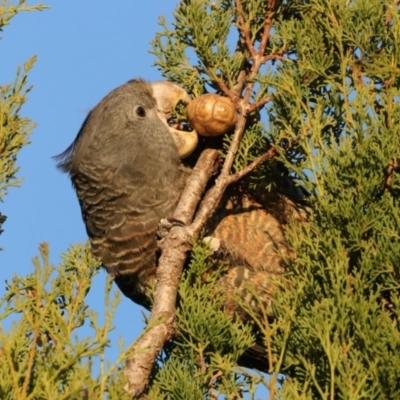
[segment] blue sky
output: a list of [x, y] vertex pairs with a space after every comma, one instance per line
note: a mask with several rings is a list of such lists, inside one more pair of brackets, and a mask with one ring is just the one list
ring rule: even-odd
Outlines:
[[[43, 12], [22, 13], [16, 16], [1, 34], [0, 49], [0, 83], [5, 84], [13, 81], [17, 67], [36, 53], [38, 60], [28, 79], [34, 87], [21, 113], [38, 124], [31, 137], [31, 144], [21, 151], [18, 164], [21, 168], [19, 174], [24, 180], [20, 188], [11, 189], [0, 209], [7, 217], [3, 233], [0, 237], [0, 247], [4, 249], [0, 254], [0, 297], [4, 294], [5, 280], [10, 279], [13, 273], [24, 275], [33, 271], [32, 257], [38, 254], [37, 246], [44, 241], [50, 242], [51, 262], [58, 264], [60, 255], [71, 244], [86, 241], [86, 234], [75, 194], [66, 175], [58, 171], [51, 157], [65, 150], [75, 137], [88, 111], [93, 107], [112, 89], [135, 77], [142, 77], [150, 81], [160, 79], [161, 75], [152, 65], [154, 58], [148, 51], [150, 47], [149, 43], [158, 28], [158, 16], [165, 15], [170, 20], [177, 1], [167, 0], [159, 1], [153, 0], [139, 1], [125, 0], [113, 1], [46, 1], [52, 8]], [[141, 308], [124, 297], [115, 316], [115, 330], [111, 333], [114, 349], [108, 352], [111, 359], [115, 359], [117, 352], [116, 340], [123, 335], [126, 344], [130, 343], [139, 333], [143, 325]], [[90, 306], [101, 314], [104, 306], [104, 287], [106, 275], [104, 271], [96, 279], [89, 295]]]

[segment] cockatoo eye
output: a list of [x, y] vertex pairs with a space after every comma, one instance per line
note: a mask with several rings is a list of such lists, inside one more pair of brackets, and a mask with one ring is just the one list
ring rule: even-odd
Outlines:
[[146, 117], [146, 111], [144, 107], [140, 106], [138, 106], [135, 111], [138, 117], [142, 118]]

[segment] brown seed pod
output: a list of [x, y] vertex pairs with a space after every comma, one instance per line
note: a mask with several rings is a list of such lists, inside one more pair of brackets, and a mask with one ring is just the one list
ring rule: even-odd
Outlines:
[[200, 96], [190, 102], [187, 108], [188, 119], [192, 128], [200, 135], [205, 136], [218, 136], [223, 134], [238, 122], [235, 108], [232, 102], [229, 98], [214, 94], [209, 93]]

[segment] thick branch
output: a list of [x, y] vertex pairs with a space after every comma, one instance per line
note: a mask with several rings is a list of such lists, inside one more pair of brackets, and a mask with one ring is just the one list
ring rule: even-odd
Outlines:
[[175, 220], [181, 221], [184, 225], [188, 225], [192, 222], [193, 216], [204, 192], [205, 187], [211, 176], [216, 174], [218, 169], [218, 151], [213, 149], [205, 149], [202, 153], [187, 183], [184, 191], [181, 196], [179, 203], [174, 213], [173, 218]]
[[173, 218], [189, 226], [174, 226], [161, 244], [162, 253], [157, 270], [157, 283], [154, 300], [154, 304], [147, 328], [141, 337], [133, 344], [124, 372], [128, 382], [125, 389], [136, 397], [140, 397], [146, 389], [154, 362], [165, 342], [174, 336], [174, 320], [177, 292], [181, 274], [187, 253], [191, 250], [193, 238], [199, 234], [208, 219], [216, 207], [228, 185], [240, 179], [253, 170], [264, 161], [275, 156], [276, 152], [272, 149], [236, 174], [230, 175], [231, 168], [244, 132], [248, 114], [258, 106], [264, 105], [267, 100], [262, 99], [252, 107], [250, 101], [254, 85], [251, 81], [257, 74], [262, 63], [266, 61], [264, 54], [271, 28], [272, 10], [275, 4], [275, 0], [270, 0], [267, 9], [264, 29], [258, 53], [254, 48], [249, 31], [245, 23], [240, 0], [235, 0], [239, 24], [240, 33], [250, 52], [253, 62], [247, 77], [241, 76], [243, 82], [247, 79], [243, 99], [238, 99], [238, 94], [230, 90], [211, 70], [210, 77], [215, 80], [222, 91], [236, 103], [240, 116], [221, 173], [214, 185], [207, 193], [193, 222], [191, 220], [209, 179], [216, 170], [216, 160], [218, 155], [215, 150], [207, 150], [202, 153], [190, 179], [189, 179]]
[[235, 174], [229, 175], [220, 175], [216, 181], [215, 186], [210, 189], [206, 194], [194, 221], [190, 226], [190, 235], [198, 235], [219, 202], [226, 188], [232, 183], [236, 182], [251, 172], [268, 159], [275, 157], [276, 153], [276, 149], [271, 148], [268, 152], [259, 157], [250, 164]]
[[[153, 309], [149, 321], [148, 327], [143, 334], [133, 345], [130, 350], [130, 356], [127, 361], [124, 373], [128, 382], [124, 389], [135, 397], [140, 397], [146, 388], [154, 362], [158, 354], [162, 349], [166, 341], [172, 338], [174, 331], [174, 320], [177, 291], [183, 266], [188, 252], [191, 248], [192, 237], [188, 233], [185, 227], [173, 227], [162, 243], [162, 253], [157, 270], [157, 284], [155, 293]], [[216, 171], [216, 162], [218, 155], [218, 151], [209, 149], [204, 151], [200, 157], [186, 186], [174, 215], [174, 219], [187, 223], [191, 222], [192, 216], [210, 178]]]

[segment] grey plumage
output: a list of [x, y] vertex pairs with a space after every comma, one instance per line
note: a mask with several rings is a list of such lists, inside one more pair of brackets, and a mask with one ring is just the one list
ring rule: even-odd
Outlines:
[[157, 246], [155, 236], [160, 219], [168, 217], [173, 211], [184, 184], [184, 173], [181, 167], [177, 149], [166, 127], [156, 115], [156, 104], [149, 85], [141, 80], [132, 80], [112, 91], [88, 114], [75, 140], [65, 152], [57, 156], [58, 167], [69, 174], [78, 197], [84, 221], [94, 255], [101, 259], [108, 273], [112, 275], [124, 294], [137, 303], [148, 306], [146, 291], [147, 285], [155, 273]]

